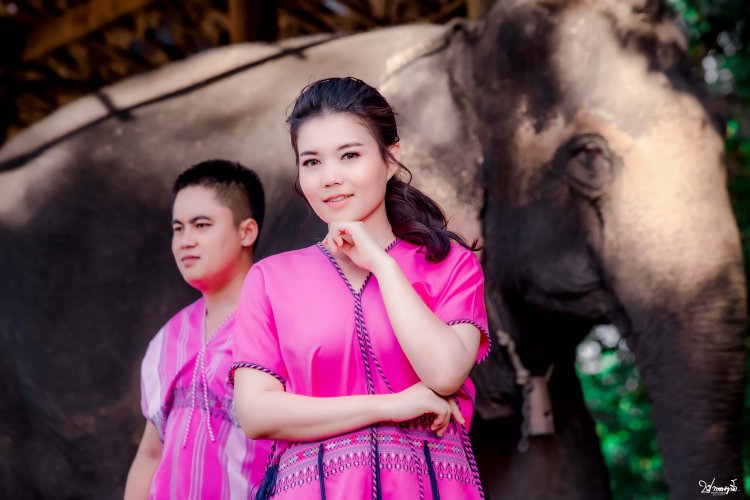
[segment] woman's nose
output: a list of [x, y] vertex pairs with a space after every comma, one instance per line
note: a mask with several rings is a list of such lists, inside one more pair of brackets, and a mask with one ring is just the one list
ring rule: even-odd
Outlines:
[[324, 166], [322, 179], [324, 187], [329, 187], [335, 185], [341, 184], [342, 180], [341, 172], [339, 168], [335, 165], [329, 163]]

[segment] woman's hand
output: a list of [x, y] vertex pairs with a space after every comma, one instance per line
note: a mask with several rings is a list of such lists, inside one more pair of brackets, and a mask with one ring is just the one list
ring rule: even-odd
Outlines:
[[391, 396], [392, 406], [389, 410], [390, 420], [396, 422], [407, 421], [428, 414], [436, 415], [430, 429], [438, 435], [442, 437], [452, 417], [463, 425], [465, 421], [453, 397], [441, 397], [421, 382]]
[[350, 258], [355, 265], [368, 271], [372, 271], [375, 263], [388, 258], [387, 254], [370, 233], [361, 221], [354, 221], [350, 222], [335, 222], [330, 224], [327, 234], [322, 243], [328, 248], [332, 255], [336, 255], [340, 251]]

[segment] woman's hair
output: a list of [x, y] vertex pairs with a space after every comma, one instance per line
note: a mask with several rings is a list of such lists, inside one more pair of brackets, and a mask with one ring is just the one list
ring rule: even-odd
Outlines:
[[[400, 169], [387, 183], [385, 197], [386, 213], [393, 232], [396, 237], [423, 248], [428, 261], [439, 262], [445, 259], [450, 251], [450, 239], [454, 240], [466, 248], [474, 250], [478, 249], [476, 242], [470, 246], [461, 236], [447, 229], [447, 221], [444, 213], [438, 204], [411, 184], [411, 172], [393, 156], [388, 148], [399, 142], [394, 111], [382, 95], [374, 88], [362, 81], [353, 77], [321, 79], [305, 87], [295, 101], [292, 112], [286, 120], [289, 125], [292, 145], [297, 159], [299, 154], [297, 145], [299, 129], [307, 120], [328, 114], [347, 113], [356, 117], [367, 127], [378, 145], [381, 156], [384, 161], [396, 163]], [[403, 172], [407, 173], [405, 181], [398, 177]], [[295, 184], [299, 193], [298, 177]]]

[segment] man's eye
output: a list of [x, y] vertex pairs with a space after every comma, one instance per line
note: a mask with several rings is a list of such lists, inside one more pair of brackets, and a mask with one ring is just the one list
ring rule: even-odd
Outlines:
[[202, 229], [210, 226], [210, 224], [201, 222], [195, 224], [196, 228]]
[[182, 226], [173, 226], [173, 232], [176, 233], [181, 232], [182, 230]]
[[359, 157], [360, 155], [359, 153], [355, 152], [346, 152], [342, 157], [342, 159], [347, 160], [353, 159]]
[[306, 159], [302, 164], [303, 167], [309, 167], [317, 165], [320, 163], [317, 159]]

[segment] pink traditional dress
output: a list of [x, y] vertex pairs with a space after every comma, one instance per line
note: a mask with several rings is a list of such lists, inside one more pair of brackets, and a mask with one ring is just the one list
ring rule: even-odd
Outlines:
[[240, 428], [232, 405], [232, 388], [225, 376], [232, 362], [234, 315], [230, 316], [208, 341], [204, 341], [205, 300], [201, 298], [175, 315], [156, 335], [149, 345], [141, 368], [141, 406], [145, 417], [154, 424], [162, 442], [162, 458], [154, 476], [149, 495], [149, 499], [191, 499], [245, 500], [255, 497], [254, 487], [261, 482], [272, 442], [249, 440]]
[[[420, 381], [400, 346], [389, 321], [376, 277], [369, 275], [359, 291], [353, 289], [333, 257], [321, 243], [307, 248], [272, 256], [255, 264], [246, 278], [240, 300], [232, 370], [245, 367], [261, 370], [279, 379], [287, 392], [316, 397], [397, 393]], [[433, 418], [424, 417], [404, 423], [383, 422], [358, 430], [314, 442], [279, 443], [274, 461], [279, 465], [272, 498], [344, 500], [359, 499], [483, 499], [481, 487], [466, 428], [453, 420], [442, 439], [429, 429]], [[440, 263], [429, 263], [418, 246], [398, 240], [387, 249], [414, 288], [435, 315], [447, 324], [470, 323], [483, 332], [477, 360], [484, 359], [490, 348], [483, 292], [484, 279], [480, 264], [474, 253], [453, 242], [448, 257]], [[475, 391], [469, 378], [455, 395], [468, 426], [472, 415]]]

